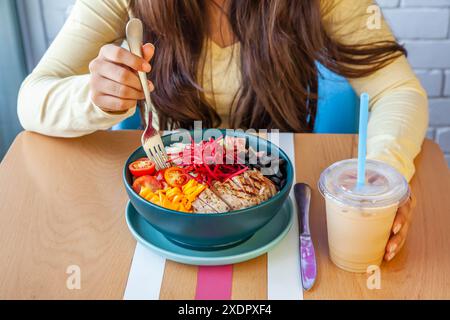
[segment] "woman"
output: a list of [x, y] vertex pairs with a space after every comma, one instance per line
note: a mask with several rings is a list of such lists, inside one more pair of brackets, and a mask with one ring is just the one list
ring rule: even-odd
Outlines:
[[[275, 128], [286, 131], [313, 132], [317, 111], [318, 63], [349, 80], [356, 93], [368, 92], [372, 98], [368, 148], [369, 157], [387, 162], [397, 168], [410, 180], [414, 173], [413, 159], [419, 152], [427, 128], [428, 116], [426, 95], [405, 59], [403, 48], [397, 44], [384, 20], [374, 28], [368, 28], [370, 0], [311, 0], [307, 1], [287, 0], [210, 0], [206, 1], [188, 0], [79, 0], [65, 26], [33, 73], [25, 81], [20, 92], [18, 112], [23, 128], [49, 135], [74, 137], [109, 128], [134, 114], [137, 101], [144, 97], [135, 71], [150, 72], [148, 85], [153, 92], [152, 102], [157, 121], [153, 124], [162, 129], [192, 126], [193, 120], [202, 120], [205, 127]], [[138, 58], [119, 46], [123, 40], [125, 27], [130, 15], [138, 16], [145, 23], [144, 59]], [[386, 252], [385, 260], [391, 260], [403, 246], [407, 234], [412, 205], [411, 201], [398, 211]]]

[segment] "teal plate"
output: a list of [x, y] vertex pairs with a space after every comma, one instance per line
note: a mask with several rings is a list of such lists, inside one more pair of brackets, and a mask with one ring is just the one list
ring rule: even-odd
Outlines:
[[126, 211], [126, 221], [131, 232], [138, 242], [158, 254], [170, 260], [184, 264], [208, 266], [216, 266], [234, 264], [250, 260], [260, 256], [268, 252], [278, 244], [288, 233], [294, 221], [294, 213], [292, 200], [288, 198], [279, 213], [275, 215], [273, 219], [248, 240], [234, 247], [212, 251], [199, 251], [185, 248], [177, 245], [167, 239], [142, 217], [129, 202]]

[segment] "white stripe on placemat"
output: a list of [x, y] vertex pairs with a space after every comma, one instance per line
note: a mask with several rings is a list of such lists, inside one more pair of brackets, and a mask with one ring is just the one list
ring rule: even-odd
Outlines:
[[165, 267], [165, 259], [138, 243], [136, 247], [124, 296], [124, 300], [159, 300], [160, 293]]
[[[295, 213], [294, 224], [285, 239], [268, 254], [268, 300], [303, 300], [303, 291], [301, 283], [300, 268], [299, 245], [299, 232], [297, 215]], [[294, 138], [294, 134], [281, 133], [279, 137], [279, 146], [289, 157], [294, 167], [294, 178], [295, 176], [295, 159]], [[294, 199], [293, 192], [291, 192], [291, 198]], [[274, 137], [269, 136], [272, 141]], [[276, 145], [278, 141], [273, 141]], [[293, 210], [296, 210], [295, 205]]]

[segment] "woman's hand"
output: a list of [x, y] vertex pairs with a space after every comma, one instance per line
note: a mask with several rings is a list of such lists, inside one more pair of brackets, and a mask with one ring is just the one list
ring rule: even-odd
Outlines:
[[[91, 97], [93, 103], [106, 112], [118, 113], [122, 113], [136, 106], [138, 100], [143, 100], [145, 97], [137, 73], [138, 71], [149, 72], [151, 71], [150, 61], [154, 55], [155, 49], [152, 44], [147, 44], [142, 47], [143, 59], [118, 46], [109, 44], [102, 47], [100, 51], [99, 56], [90, 63], [89, 67], [91, 74], [91, 83], [90, 81]], [[147, 82], [151, 93], [154, 89], [153, 84], [149, 81]]]
[[399, 209], [395, 218], [392, 230], [391, 238], [390, 238], [386, 247], [386, 253], [384, 259], [387, 261], [391, 261], [400, 251], [405, 243], [413, 211], [416, 205], [415, 199], [412, 194], [407, 203], [400, 208]]

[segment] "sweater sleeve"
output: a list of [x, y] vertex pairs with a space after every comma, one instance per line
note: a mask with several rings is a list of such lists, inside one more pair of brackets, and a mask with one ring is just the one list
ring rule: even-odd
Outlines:
[[[428, 104], [427, 95], [404, 56], [396, 59], [382, 69], [367, 77], [349, 80], [358, 95], [366, 91], [371, 96], [368, 136], [368, 157], [388, 163], [398, 169], [409, 182], [415, 173], [414, 159], [420, 151], [426, 132], [428, 124]], [[396, 40], [383, 18], [377, 19], [378, 9], [372, 0], [335, 0], [329, 1], [325, 0], [326, 4], [323, 5], [323, 20], [325, 28], [330, 36], [343, 44], [367, 44], [375, 41]]]
[[119, 115], [106, 113], [92, 103], [90, 96], [90, 76], [88, 67], [90, 62], [97, 56], [101, 47], [109, 43], [120, 43], [124, 38], [125, 28], [128, 17], [128, 0], [77, 0], [70, 16], [62, 29], [36, 68], [25, 80], [19, 92], [18, 107], [18, 113], [21, 124], [25, 129], [47, 135], [63, 137], [75, 137], [85, 135], [95, 131], [108, 129], [133, 114], [135, 109]]

